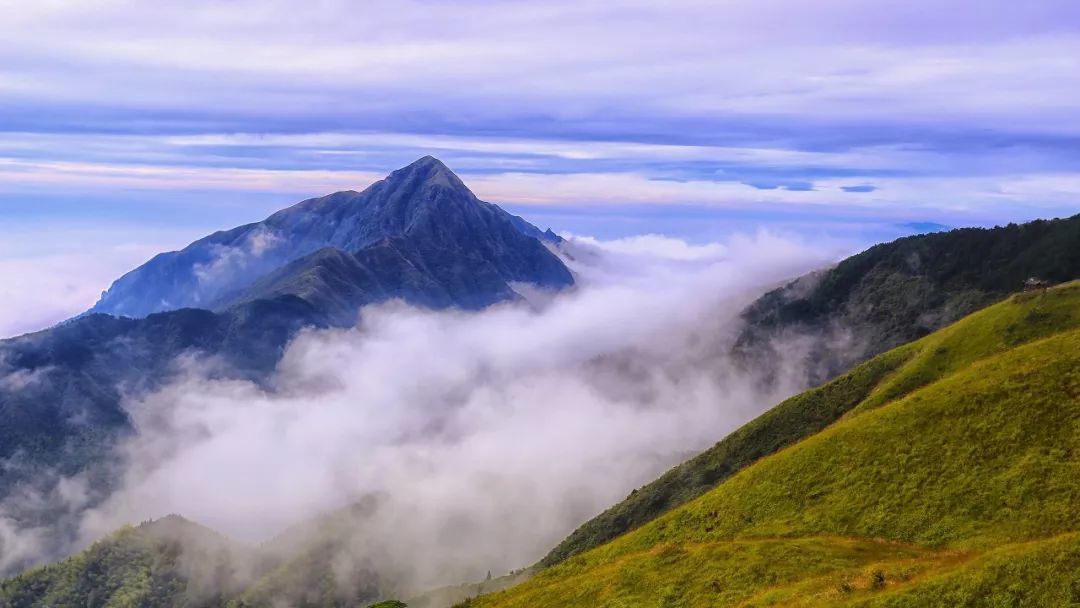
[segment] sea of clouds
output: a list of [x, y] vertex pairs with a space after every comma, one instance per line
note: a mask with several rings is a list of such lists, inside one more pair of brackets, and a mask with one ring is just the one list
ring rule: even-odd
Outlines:
[[[124, 525], [176, 513], [245, 542], [262, 543], [296, 524], [377, 495], [377, 507], [355, 528], [357, 560], [375, 557], [403, 589], [412, 591], [481, 578], [488, 569], [498, 573], [532, 564], [573, 529], [669, 467], [708, 446], [803, 385], [799, 370], [766, 385], [730, 360], [730, 344], [739, 327], [739, 311], [765, 290], [837, 258], [839, 247], [764, 232], [698, 245], [654, 235], [607, 241], [571, 235], [561, 253], [578, 278], [576, 288], [555, 295], [521, 287], [522, 300], [475, 312], [422, 310], [394, 301], [364, 308], [356, 328], [306, 330], [291, 342], [269, 383], [222, 379], [212, 361], [190, 354], [177, 381], [126, 403], [138, 432], [120, 448], [125, 464], [118, 490], [102, 503], [80, 512], [79, 545]], [[5, 548], [34, 546], [9, 529]]]

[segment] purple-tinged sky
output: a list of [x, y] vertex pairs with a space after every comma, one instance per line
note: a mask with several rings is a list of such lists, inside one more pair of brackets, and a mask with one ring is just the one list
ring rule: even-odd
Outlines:
[[[556, 230], [610, 237], [657, 231], [700, 242], [737, 230], [769, 229], [848, 237], [867, 242], [901, 233], [910, 222], [976, 226], [1080, 212], [1080, 3], [1073, 0], [879, 0], [803, 0], [626, 2], [334, 1], [0, 1], [0, 264], [19, 265], [19, 260], [116, 259], [115, 266], [94, 262], [103, 277], [140, 261], [148, 252], [180, 246], [206, 232], [258, 219], [297, 200], [341, 189], [357, 189], [424, 154], [435, 154], [457, 171], [477, 194]], [[50, 266], [22, 265], [26, 277]]]

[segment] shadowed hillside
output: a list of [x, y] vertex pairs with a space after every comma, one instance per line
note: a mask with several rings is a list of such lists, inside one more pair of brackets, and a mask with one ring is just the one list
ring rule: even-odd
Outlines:
[[908, 237], [875, 246], [840, 262], [835, 267], [807, 275], [763, 296], [744, 312], [745, 328], [737, 342], [737, 349], [753, 368], [764, 371], [777, 360], [776, 341], [785, 344], [800, 336], [806, 337], [810, 347], [805, 362], [810, 385], [816, 385], [877, 354], [919, 338], [1019, 290], [1027, 279], [1034, 277], [1054, 284], [1080, 278], [1080, 214], [1066, 219], [1042, 220], [987, 229], [969, 228]]

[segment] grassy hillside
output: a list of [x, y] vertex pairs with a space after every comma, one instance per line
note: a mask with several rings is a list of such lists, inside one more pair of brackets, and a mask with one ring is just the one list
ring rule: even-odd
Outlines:
[[[741, 470], [712, 490], [629, 533], [544, 570], [526, 584], [469, 602], [486, 607], [582, 605], [602, 606], [833, 605], [1063, 605], [1080, 600], [1080, 539], [1080, 311], [1080, 285], [1072, 284], [1041, 294], [1020, 294], [885, 357], [892, 367], [834, 424]], [[863, 366], [841, 380], [862, 386], [858, 377], [875, 368]]]
[[1072, 328], [1080, 327], [1080, 284], [1072, 283], [1046, 291], [1018, 294], [1007, 301], [974, 314], [930, 336], [878, 356], [826, 384], [786, 400], [694, 458], [674, 468], [576, 530], [541, 561], [541, 566], [550, 566], [610, 540], [649, 521], [668, 510], [692, 500], [759, 459], [818, 432], [857, 407], [861, 409], [876, 407], [995, 353]]

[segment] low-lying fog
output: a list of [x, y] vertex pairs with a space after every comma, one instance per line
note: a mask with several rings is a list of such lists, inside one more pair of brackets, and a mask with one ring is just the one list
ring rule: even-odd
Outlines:
[[835, 259], [839, 250], [762, 233], [699, 246], [654, 235], [606, 242], [570, 237], [564, 255], [579, 279], [576, 289], [556, 295], [520, 288], [527, 301], [497, 306], [478, 313], [425, 311], [394, 302], [366, 308], [356, 329], [305, 331], [289, 345], [269, 391], [248, 382], [211, 380], [214, 362], [189, 356], [181, 380], [128, 403], [139, 433], [123, 450], [129, 458], [121, 490], [82, 518], [83, 543], [123, 525], [175, 512], [235, 538], [263, 542], [290, 526], [374, 494], [380, 506], [358, 536], [356, 551], [407, 574], [410, 588], [467, 581], [533, 563], [582, 522], [801, 387], [799, 373], [767, 389], [733, 368], [727, 354], [741, 308], [769, 287]]

